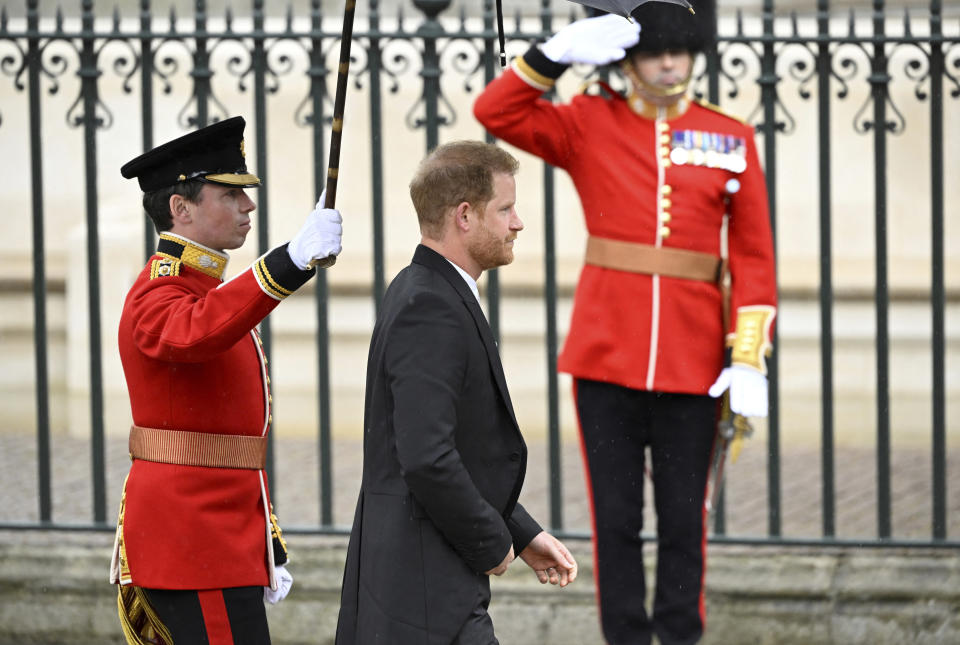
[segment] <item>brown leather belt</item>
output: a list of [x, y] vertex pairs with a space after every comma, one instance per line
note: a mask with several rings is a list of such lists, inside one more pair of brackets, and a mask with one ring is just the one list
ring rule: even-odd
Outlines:
[[132, 458], [161, 463], [219, 468], [252, 469], [261, 469], [265, 467], [267, 447], [267, 437], [217, 434], [188, 431], [147, 428], [132, 425], [129, 438], [129, 451]]
[[634, 273], [657, 274], [668, 277], [699, 280], [718, 284], [722, 276], [723, 266], [720, 258], [712, 254], [675, 248], [666, 248], [593, 236], [588, 236], [585, 262], [594, 266]]

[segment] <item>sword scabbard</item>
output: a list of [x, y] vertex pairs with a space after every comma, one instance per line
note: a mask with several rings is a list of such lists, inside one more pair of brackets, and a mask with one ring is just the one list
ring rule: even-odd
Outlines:
[[736, 462], [742, 448], [743, 440], [753, 434], [753, 429], [747, 417], [731, 412], [729, 401], [729, 390], [722, 395], [720, 403], [720, 411], [717, 427], [717, 433], [714, 443], [708, 487], [710, 493], [707, 498], [707, 509], [711, 514], [715, 512], [718, 506], [725, 479], [725, 468], [728, 457], [731, 464]]

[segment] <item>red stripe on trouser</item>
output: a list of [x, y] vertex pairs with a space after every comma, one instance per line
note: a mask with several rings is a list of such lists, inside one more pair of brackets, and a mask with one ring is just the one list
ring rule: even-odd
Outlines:
[[233, 645], [233, 638], [222, 590], [205, 590], [197, 592], [200, 604], [209, 645]]
[[586, 491], [591, 521], [591, 539], [593, 550], [593, 569], [594, 583], [596, 591], [595, 600], [598, 610], [598, 620], [601, 620], [601, 602], [599, 590], [599, 573], [597, 543], [596, 518], [591, 476], [580, 419], [579, 409], [577, 405], [577, 379], [573, 379], [572, 391], [575, 413], [580, 440], [580, 449], [585, 480]]

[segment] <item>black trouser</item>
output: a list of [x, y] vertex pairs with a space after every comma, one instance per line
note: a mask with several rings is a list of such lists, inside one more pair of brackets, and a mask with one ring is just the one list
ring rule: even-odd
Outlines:
[[[576, 379], [574, 389], [592, 504], [598, 596], [603, 634], [610, 645], [648, 645], [655, 632], [662, 645], [695, 644], [703, 634], [704, 622], [702, 589], [705, 561], [705, 491], [717, 416], [717, 401], [707, 396], [641, 391], [605, 383]], [[650, 448], [658, 542], [655, 592], [651, 617], [644, 606], [646, 590], [643, 563], [643, 492], [646, 448]]]
[[488, 609], [491, 598], [489, 578], [482, 576], [478, 578], [478, 593], [476, 605], [451, 645], [498, 645], [499, 643], [495, 635], [492, 621], [488, 613]]
[[170, 632], [174, 645], [270, 645], [270, 639], [263, 598], [263, 586], [200, 591], [144, 589], [157, 615]]

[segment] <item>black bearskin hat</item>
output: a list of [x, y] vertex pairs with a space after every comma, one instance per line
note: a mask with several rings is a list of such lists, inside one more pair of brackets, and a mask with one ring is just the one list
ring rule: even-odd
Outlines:
[[632, 11], [631, 15], [641, 26], [639, 42], [628, 51], [628, 55], [638, 52], [656, 52], [685, 50], [693, 54], [704, 51], [713, 44], [716, 34], [716, 21], [715, 0], [689, 0], [696, 13], [692, 15], [688, 9], [680, 5], [657, 1], [646, 2]]

